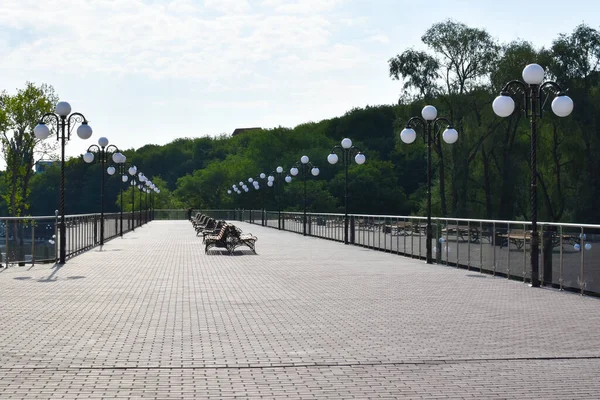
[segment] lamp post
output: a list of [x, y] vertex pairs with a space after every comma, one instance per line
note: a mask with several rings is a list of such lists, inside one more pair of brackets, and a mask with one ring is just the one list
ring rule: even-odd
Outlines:
[[[121, 183], [128, 183], [128, 177], [125, 171], [125, 165], [126, 159], [125, 155], [122, 155], [122, 162], [117, 164], [118, 171], [121, 178]], [[120, 236], [123, 237], [123, 186], [124, 185], [120, 184]], [[107, 168], [107, 173], [111, 176], [115, 174], [116, 170], [112, 165]]]
[[350, 158], [354, 155], [355, 162], [360, 165], [366, 161], [366, 157], [358, 147], [352, 145], [352, 141], [348, 138], [344, 138], [341, 142], [341, 146], [337, 145], [333, 147], [327, 159], [330, 164], [336, 164], [338, 161], [338, 156], [335, 151], [339, 151], [341, 155], [345, 170], [345, 181], [344, 202], [345, 206], [344, 225], [344, 243], [349, 245], [348, 230], [348, 167], [351, 162]]
[[149, 221], [153, 221], [154, 219], [154, 195], [157, 189], [157, 188], [154, 183], [150, 181], [148, 187], [149, 207]]
[[271, 187], [275, 186], [275, 195], [277, 203], [278, 215], [278, 229], [280, 230], [282, 229], [281, 206], [281, 196], [283, 188], [283, 181], [289, 183], [293, 180], [289, 175], [284, 178], [283, 175], [283, 167], [278, 166], [274, 172], [268, 177], [267, 186]]
[[[261, 192], [261, 226], [265, 226], [266, 225], [265, 204], [265, 191], [264, 188]], [[260, 186], [258, 180], [259, 179], [255, 179], [253, 184], [254, 184], [256, 190], [260, 190]], [[267, 177], [265, 173], [261, 173], [260, 172], [259, 177], [262, 181], [265, 181]]]
[[539, 64], [529, 64], [523, 69], [522, 76], [524, 82], [517, 80], [512, 80], [505, 85], [500, 94], [494, 101], [492, 105], [495, 114], [501, 117], [507, 117], [513, 114], [515, 107], [515, 103], [509, 91], [510, 87], [519, 89], [524, 93], [525, 115], [530, 119], [531, 139], [531, 156], [530, 199], [532, 226], [530, 250], [531, 248], [531, 287], [540, 287], [539, 274], [539, 234], [537, 228], [537, 157], [536, 153], [537, 143], [537, 120], [542, 118], [543, 112], [542, 94], [545, 89], [552, 89], [556, 94], [551, 106], [553, 112], [560, 117], [569, 116], [573, 109], [573, 102], [555, 81], [544, 81], [545, 71]]
[[134, 165], [128, 169], [128, 173], [130, 174], [132, 178], [130, 182], [130, 186], [132, 187], [132, 203], [131, 219], [132, 231], [135, 231], [135, 187], [136, 189], [138, 183], [135, 179], [136, 175], [138, 176], [138, 180], [142, 178], [144, 173], [140, 172], [138, 173], [137, 167]]
[[432, 166], [431, 155], [432, 145], [436, 140], [438, 133], [437, 127], [438, 123], [442, 122], [448, 125], [442, 135], [443, 140], [448, 144], [452, 144], [456, 142], [458, 138], [458, 132], [453, 128], [450, 120], [443, 117], [437, 117], [437, 110], [434, 106], [428, 105], [423, 108], [421, 113], [422, 118], [417, 116], [409, 119], [405, 129], [401, 132], [400, 137], [403, 142], [409, 144], [414, 142], [416, 138], [416, 133], [412, 126], [419, 124], [426, 130], [423, 132], [427, 147], [427, 212], [426, 243], [426, 263], [432, 264], [432, 235], [431, 212], [431, 196]]
[[152, 185], [152, 183], [150, 179], [146, 179], [144, 183], [145, 183], [145, 188], [144, 186], [143, 190], [146, 194], [145, 199], [146, 206], [145, 219], [146, 223], [148, 223], [150, 219], [150, 204], [149, 200], [150, 194], [150, 189]]
[[138, 177], [139, 181], [137, 187], [140, 192], [139, 195], [139, 225], [142, 226], [142, 214], [143, 216], [142, 209], [142, 200], [143, 194], [142, 196], [143, 182], [144, 182], [143, 178], [143, 174], [139, 174]]
[[304, 190], [303, 209], [303, 235], [306, 236], [307, 215], [307, 202], [306, 183], [306, 179], [308, 175], [309, 167], [311, 174], [315, 177], [319, 175], [319, 168], [313, 165], [309, 160], [309, 156], [303, 155], [300, 160], [300, 163], [296, 163], [290, 170], [290, 174], [295, 177], [298, 173], [302, 174]]
[[160, 193], [160, 189], [155, 185], [154, 186], [154, 193], [152, 197], [152, 204], [153, 210], [152, 215], [152, 219], [154, 219], [155, 215], [155, 206], [156, 196]]
[[[253, 177], [248, 178], [248, 182], [252, 184], [255, 190], [256, 191], [260, 190], [261, 186], [260, 184], [260, 180], [265, 180], [266, 178], [266, 174], [261, 172], [257, 178], [251, 178]], [[261, 225], [265, 227], [265, 217], [264, 196], [264, 190], [262, 190], [261, 193], [261, 203], [262, 201], [261, 210]]]
[[104, 174], [105, 167], [107, 160], [107, 153], [112, 150], [113, 154], [112, 158], [115, 163], [119, 163], [125, 162], [125, 156], [121, 153], [117, 147], [113, 145], [109, 145], [109, 140], [105, 137], [100, 137], [98, 140], [98, 145], [94, 144], [88, 147], [87, 151], [83, 156], [83, 160], [88, 164], [94, 161], [94, 155], [93, 150], [99, 154], [101, 166], [101, 178], [100, 205], [101, 210], [100, 233], [100, 246], [104, 245], [104, 186], [105, 181]]
[[[228, 193], [234, 192], [239, 195], [241, 194], [241, 190], [238, 188], [236, 184], [233, 184], [232, 187], [232, 191], [230, 190], [228, 190]], [[237, 209], [235, 209], [234, 212], [234, 219], [236, 219], [237, 213]], [[241, 201], [238, 201], [237, 203], [240, 209], [240, 213], [241, 211]], [[242, 220], [242, 216], [240, 214], [240, 221]], [[235, 203], [235, 200], [234, 201]]]
[[56, 104], [55, 113], [46, 113], [40, 119], [38, 124], [34, 129], [34, 135], [39, 139], [45, 139], [51, 134], [46, 122], [55, 123], [57, 128], [57, 139], [61, 144], [61, 166], [60, 201], [59, 211], [60, 215], [60, 229], [59, 234], [60, 238], [59, 245], [59, 263], [64, 265], [66, 258], [66, 236], [65, 213], [65, 146], [70, 137], [71, 132], [76, 123], [81, 123], [77, 130], [77, 135], [82, 139], [88, 139], [92, 134], [92, 130], [83, 114], [76, 112], [71, 114], [71, 105], [67, 102], [62, 101]]

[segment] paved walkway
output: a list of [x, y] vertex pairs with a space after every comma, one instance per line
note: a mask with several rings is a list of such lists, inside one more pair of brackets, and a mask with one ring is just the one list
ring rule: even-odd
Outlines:
[[395, 398], [599, 398], [600, 392], [600, 303], [597, 299], [543, 289], [533, 289], [523, 284], [447, 267], [429, 266], [422, 262], [371, 250], [240, 223], [242, 228], [259, 236], [258, 256], [245, 252], [230, 256], [214, 253], [205, 256], [201, 242], [187, 221], [156, 221], [104, 246], [69, 260], [65, 266], [12, 267], [0, 273], [0, 398], [307, 398], [338, 399]]

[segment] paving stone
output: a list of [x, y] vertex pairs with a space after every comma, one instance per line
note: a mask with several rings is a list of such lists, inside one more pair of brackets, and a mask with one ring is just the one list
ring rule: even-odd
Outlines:
[[258, 236], [257, 255], [244, 250], [230, 256], [217, 251], [207, 254], [188, 221], [156, 221], [67, 261], [64, 266], [11, 267], [0, 272], [1, 301], [0, 312], [0, 398], [345, 398], [597, 398], [600, 391], [600, 335], [600, 300], [546, 289], [533, 289], [524, 284], [493, 277], [472, 280], [473, 272], [433, 265], [395, 255], [237, 222], [242, 229]]

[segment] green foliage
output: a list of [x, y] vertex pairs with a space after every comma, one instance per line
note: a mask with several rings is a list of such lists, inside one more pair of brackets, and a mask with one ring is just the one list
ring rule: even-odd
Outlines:
[[[459, 132], [459, 142], [449, 146], [440, 139], [446, 124], [439, 125], [432, 142], [433, 206], [434, 215], [479, 218], [530, 219], [530, 128], [523, 112], [516, 112], [506, 119], [494, 115], [490, 104], [508, 81], [520, 78], [524, 66], [535, 61], [546, 67], [547, 76], [567, 88], [575, 104], [573, 116], [561, 119], [547, 111], [554, 93], [545, 93], [546, 109], [538, 127], [538, 191], [540, 219], [573, 222], [600, 222], [600, 212], [594, 202], [600, 195], [600, 120], [600, 31], [581, 24], [570, 34], [559, 35], [550, 48], [537, 49], [526, 40], [500, 44], [484, 30], [452, 21], [433, 24], [422, 37], [426, 51], [407, 49], [389, 61], [389, 76], [402, 82], [404, 90], [397, 105], [370, 106], [352, 109], [342, 116], [317, 122], [309, 122], [290, 128], [261, 129], [237, 135], [178, 139], [164, 146], [150, 145], [124, 151], [128, 161], [138, 166], [162, 191], [154, 200], [157, 208], [277, 208], [300, 211], [304, 208], [304, 184], [301, 176], [270, 189], [258, 174], [272, 175], [277, 166], [284, 167], [284, 174], [305, 155], [321, 170], [318, 177], [308, 176], [306, 184], [307, 210], [315, 212], [344, 212], [345, 172], [343, 164], [329, 165], [325, 159], [333, 147], [347, 136], [368, 158], [364, 165], [350, 164], [348, 179], [348, 208], [351, 213], [404, 215], [425, 213], [427, 157], [426, 144], [421, 135], [413, 145], [402, 144], [397, 136], [411, 117], [419, 115], [424, 104], [436, 105], [439, 116], [448, 117]], [[67, 213], [98, 212], [99, 206], [100, 164], [87, 165], [78, 158], [67, 161]], [[54, 167], [31, 179], [31, 210], [33, 214], [51, 214], [58, 204], [59, 169]], [[135, 191], [135, 209], [139, 208], [139, 191], [121, 182], [118, 176], [107, 179], [105, 189], [107, 212], [120, 209], [120, 193], [123, 189], [123, 210], [131, 211], [131, 195]], [[0, 110], [0, 129], [7, 132], [7, 96], [3, 94]], [[239, 185], [240, 180], [248, 185], [250, 192], [227, 194], [233, 184]], [[24, 169], [4, 174], [5, 194], [9, 192], [11, 174], [22, 174]], [[525, 107], [520, 94], [514, 92], [517, 108]], [[261, 182], [257, 192], [248, 181], [250, 177]]]
[[6, 202], [9, 214], [13, 216], [27, 215], [29, 207], [30, 183], [33, 176], [33, 167], [36, 162], [36, 147], [43, 154], [48, 149], [47, 144], [39, 144], [33, 133], [34, 128], [43, 114], [52, 110], [57, 98], [52, 87], [44, 84], [39, 87], [27, 81], [25, 89], [19, 89], [15, 95], [10, 95], [5, 92], [0, 93], [0, 140], [7, 169], [3, 175], [6, 191], [2, 193], [2, 197]]

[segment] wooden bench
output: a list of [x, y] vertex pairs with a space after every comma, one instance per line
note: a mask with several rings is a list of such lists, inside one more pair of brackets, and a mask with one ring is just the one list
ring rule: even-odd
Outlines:
[[248, 234], [243, 234], [240, 229], [232, 225], [231, 226], [232, 230], [231, 231], [232, 240], [229, 241], [230, 245], [229, 249], [231, 254], [237, 247], [244, 246], [250, 248], [253, 253], [256, 254], [255, 247], [256, 242], [258, 238], [250, 233]]
[[[511, 243], [515, 245], [519, 250], [525, 246], [525, 245], [530, 243], [532, 230], [525, 231], [523, 230], [512, 230], [507, 233], [497, 235], [500, 240], [500, 247], [506, 247]], [[574, 244], [579, 242], [579, 238], [575, 235], [567, 234], [562, 234], [562, 244], [568, 243], [569, 244]], [[561, 245], [561, 236], [554, 232], [552, 232], [552, 247], [556, 247]], [[544, 238], [540, 237], [540, 243]]]
[[471, 227], [471, 228], [464, 226], [449, 225], [444, 228], [441, 231], [443, 235], [454, 236], [464, 242], [469, 241], [473, 243], [478, 243], [481, 235], [479, 229]]
[[206, 229], [214, 229], [215, 225], [216, 225], [216, 221], [214, 218], [208, 217], [201, 223], [201, 222], [196, 223], [194, 227], [196, 231], [197, 235]]
[[218, 235], [208, 235], [204, 238], [205, 248], [205, 255], [208, 251], [208, 250], [214, 247], [219, 248], [223, 248], [227, 249], [230, 254], [228, 240], [231, 235], [230, 234], [231, 230], [231, 226], [225, 223], [220, 230]]
[[[210, 235], [218, 235], [220, 232], [221, 228], [227, 223], [223, 220], [219, 220], [212, 228], [206, 228], [199, 233], [201, 233], [203, 237], [203, 241], [201, 242], [205, 243], [206, 237]], [[197, 232], [197, 236], [199, 235]]]
[[209, 218], [205, 225], [200, 225], [196, 226], [195, 231], [196, 229], [196, 235], [198, 236], [205, 231], [214, 231], [217, 224], [217, 222], [214, 218]]
[[196, 229], [196, 227], [201, 225], [205, 225], [209, 217], [206, 215], [197, 214], [191, 221], [194, 228]]

